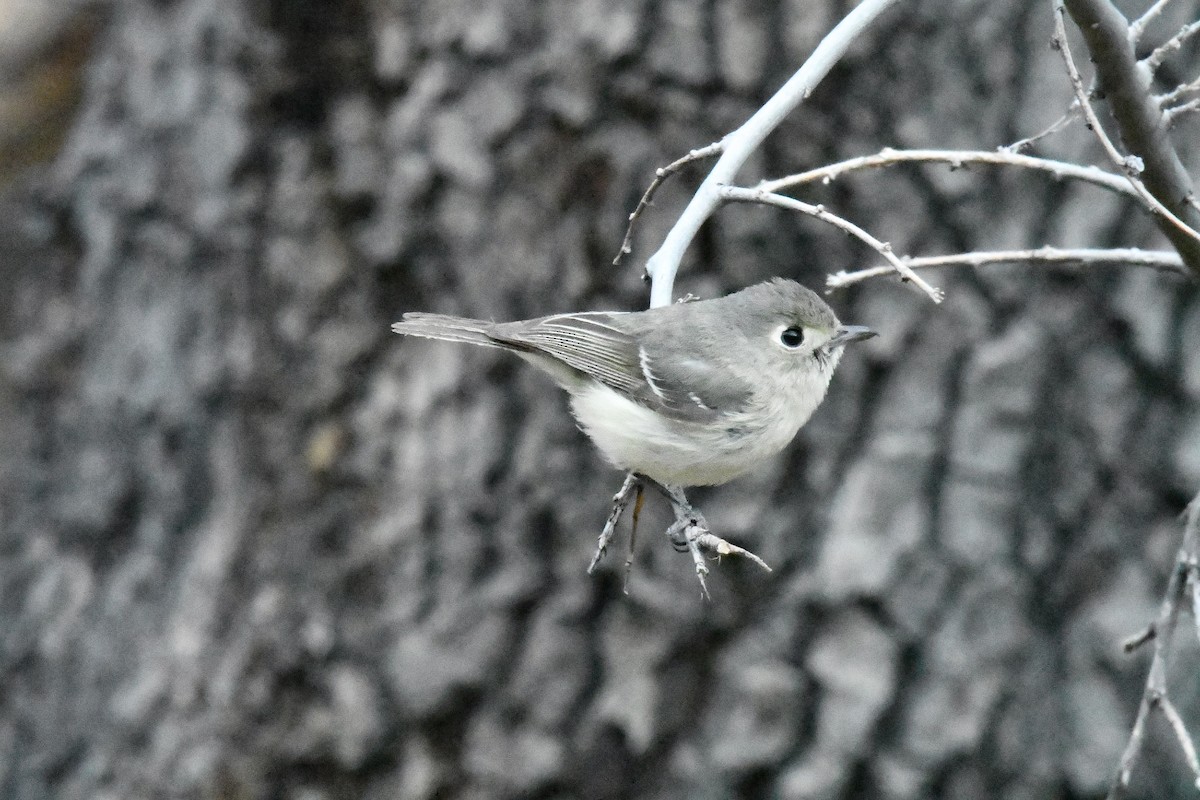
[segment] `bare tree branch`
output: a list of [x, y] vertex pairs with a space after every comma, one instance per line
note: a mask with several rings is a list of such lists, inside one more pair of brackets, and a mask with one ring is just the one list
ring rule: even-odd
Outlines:
[[1193, 92], [1200, 91], [1200, 77], [1188, 83], [1182, 84], [1169, 91], [1155, 97], [1155, 101], [1162, 106], [1175, 101], [1187, 94]]
[[1129, 38], [1129, 28], [1122, 14], [1107, 0], [1065, 0], [1066, 6], [1086, 41], [1124, 143], [1136, 157], [1136, 161], [1123, 157], [1107, 138], [1091, 106], [1070, 53], [1063, 22], [1064, 0], [1054, 0], [1056, 40], [1076, 94], [1095, 133], [1115, 163], [1124, 168], [1131, 182], [1163, 218], [1158, 221], [1160, 228], [1179, 252], [1188, 268], [1200, 276], [1200, 213], [1188, 203], [1194, 195], [1191, 180], [1171, 143], [1160, 111], [1149, 89], [1148, 74], [1139, 69]]
[[855, 158], [774, 180], [760, 182], [756, 188], [769, 192], [776, 192], [789, 187], [815, 182], [829, 183], [846, 173], [864, 169], [890, 166], [901, 163], [922, 162], [945, 163], [955, 169], [974, 164], [1012, 166], [1047, 172], [1057, 179], [1069, 178], [1088, 182], [1115, 192], [1141, 197], [1125, 178], [1093, 166], [1083, 166], [1067, 162], [1022, 155], [1004, 150], [993, 151], [917, 150], [897, 150], [886, 148], [877, 154]]
[[672, 301], [674, 279], [683, 255], [701, 226], [721, 203], [721, 188], [732, 183], [744, 162], [774, 128], [797, 106], [806, 99], [863, 30], [898, 0], [864, 0], [835, 26], [796, 73], [740, 127], [721, 139], [723, 153], [659, 248], [646, 263], [646, 272], [652, 279], [650, 306], [655, 307], [669, 305]]
[[1116, 776], [1108, 794], [1108, 800], [1119, 800], [1127, 795], [1133, 772], [1144, 746], [1146, 723], [1151, 713], [1157, 709], [1163, 713], [1178, 741], [1195, 779], [1200, 787], [1200, 763], [1197, 759], [1193, 742], [1177, 712], [1167, 696], [1167, 667], [1179, 615], [1189, 584], [1195, 584], [1200, 543], [1200, 495], [1196, 496], [1187, 507], [1183, 537], [1158, 615], [1149, 633], [1140, 635], [1131, 641], [1154, 641], [1154, 651], [1139, 709]]
[[614, 266], [619, 265], [623, 257], [631, 252], [631, 247], [633, 232], [637, 221], [646, 208], [651, 204], [654, 195], [659, 187], [670, 177], [684, 167], [690, 164], [718, 154], [722, 152], [723, 146], [721, 142], [716, 142], [705, 147], [690, 151], [687, 155], [678, 159], [667, 166], [656, 170], [655, 177], [640, 199], [636, 209], [629, 215], [627, 229], [620, 250], [612, 262]]
[[1200, 97], [1171, 108], [1165, 109], [1163, 113], [1164, 122], [1169, 128], [1180, 117], [1190, 112], [1200, 109]]
[[847, 220], [828, 211], [821, 205], [812, 205], [787, 196], [767, 192], [760, 189], [751, 189], [735, 187], [724, 187], [721, 192], [721, 198], [730, 201], [772, 205], [810, 215], [837, 227], [871, 247], [888, 261], [894, 271], [900, 274], [902, 280], [913, 283], [928, 295], [936, 303], [941, 302], [943, 295], [941, 290], [931, 286], [917, 275], [913, 270], [894, 254], [891, 245], [878, 239], [854, 223]]
[[[1181, 257], [1175, 251], [1147, 251], [1134, 248], [1114, 249], [1065, 249], [1050, 247], [1036, 249], [1007, 251], [980, 251], [950, 255], [919, 257], [904, 257], [900, 260], [913, 270], [940, 267], [980, 267], [997, 264], [1014, 263], [1035, 263], [1090, 266], [1109, 265], [1144, 266], [1185, 275], [1191, 274], [1184, 266]], [[889, 266], [879, 266], [850, 272], [842, 271], [827, 276], [826, 286], [830, 289], [839, 289], [875, 277], [893, 273], [895, 268]]]
[[1129, 25], [1127, 37], [1131, 46], [1136, 45], [1145, 29], [1162, 11], [1171, 0], [1157, 0], [1143, 15]]
[[1195, 780], [1195, 785], [1200, 789], [1200, 759], [1198, 759], [1195, 746], [1183, 720], [1174, 704], [1165, 694], [1158, 700], [1160, 709], [1167, 720], [1184, 754], [1185, 760]]
[[1156, 628], [1153, 621], [1141, 631], [1126, 639], [1122, 644], [1122, 650], [1127, 654], [1131, 654], [1141, 647], [1155, 638], [1156, 634]]
[[1168, 56], [1175, 52], [1179, 51], [1188, 38], [1200, 31], [1200, 19], [1185, 26], [1171, 38], [1158, 47], [1142, 61], [1142, 65], [1152, 73], [1157, 69]]
[[1079, 116], [1080, 109], [1077, 102], [1073, 102], [1066, 112], [1056, 121], [1040, 132], [1007, 145], [998, 149], [1002, 152], [1018, 154], [1027, 149], [1037, 142], [1065, 128]]

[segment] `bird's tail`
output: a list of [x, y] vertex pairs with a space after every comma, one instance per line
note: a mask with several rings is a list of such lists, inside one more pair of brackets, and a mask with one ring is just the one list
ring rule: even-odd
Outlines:
[[486, 346], [504, 348], [503, 344], [490, 337], [487, 332], [494, 324], [488, 321], [430, 313], [411, 312], [403, 315], [402, 321], [394, 323], [392, 327], [393, 332], [406, 335]]

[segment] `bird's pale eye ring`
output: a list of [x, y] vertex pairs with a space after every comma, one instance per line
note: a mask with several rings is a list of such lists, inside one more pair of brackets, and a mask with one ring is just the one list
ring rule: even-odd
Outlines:
[[779, 341], [787, 348], [794, 349], [800, 346], [804, 341], [804, 333], [803, 329], [797, 326], [789, 326], [782, 331], [779, 335]]

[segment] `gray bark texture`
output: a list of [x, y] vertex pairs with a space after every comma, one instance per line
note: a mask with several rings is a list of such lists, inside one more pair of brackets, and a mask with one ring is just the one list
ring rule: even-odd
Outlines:
[[[411, 309], [509, 320], [559, 311], [645, 307], [638, 266], [655, 248], [703, 173], [691, 168], [667, 184], [642, 222], [628, 263], [611, 266], [627, 217], [656, 168], [736, 127], [797, 67], [849, 4], [809, 0], [122, 0], [97, 15], [77, 112], [57, 159], [6, 190], [0, 229], [0, 798], [370, 798], [832, 798], [1097, 798], [1107, 792], [1140, 697], [1149, 650], [1123, 656], [1119, 643], [1153, 618], [1182, 530], [1177, 516], [1200, 485], [1200, 296], [1186, 278], [1134, 268], [1079, 270], [1022, 265], [937, 274], [948, 300], [940, 306], [887, 278], [830, 297], [840, 317], [882, 333], [846, 354], [826, 401], [783, 456], [730, 485], [690, 494], [717, 533], [764, 556], [774, 573], [729, 558], [712, 568], [713, 604], [702, 603], [691, 563], [661, 536], [670, 516], [662, 497], [648, 496], [629, 597], [620, 592], [625, 535], [594, 577], [584, 572], [621, 475], [593, 453], [550, 381], [503, 353], [394, 337], [387, 326]], [[1050, 2], [913, 0], [888, 14], [745, 168], [748, 182], [890, 147], [997, 147], [1038, 131], [1062, 115], [1072, 96], [1051, 38]], [[1128, 199], [1025, 172], [914, 166], [845, 177], [806, 193], [912, 255], [1037, 246], [1164, 246], [1152, 220]], [[690, 250], [676, 290], [711, 297], [778, 274], [820, 288], [826, 273], [878, 263], [871, 252], [814, 219], [744, 205], [721, 210]], [[1195, 797], [1179, 748], [1157, 717], [1134, 782], [1135, 797]], [[1195, 636], [1183, 630], [1171, 677], [1184, 720], [1200, 733]], [[1103, 164], [1091, 134], [1076, 122], [1041, 152]], [[1197, 175], [1196, 114], [1173, 131], [1185, 165]], [[1147, 35], [1158, 40], [1200, 11], [1182, 0]], [[1194, 41], [1172, 62], [1176, 84], [1196, 77]]]

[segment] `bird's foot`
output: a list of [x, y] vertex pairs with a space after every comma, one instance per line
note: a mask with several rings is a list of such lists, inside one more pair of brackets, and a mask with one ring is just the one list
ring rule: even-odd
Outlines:
[[701, 587], [703, 598], [711, 600], [705, 578], [709, 571], [704, 559], [705, 552], [718, 560], [723, 556], [730, 555], [745, 557], [769, 572], [771, 568], [758, 556], [750, 551], [728, 542], [712, 533], [705, 518], [687, 499], [682, 488], [662, 485], [662, 489], [671, 503], [676, 521], [667, 529], [667, 535], [678, 552], [687, 551], [691, 553]]
[[704, 599], [712, 601], [705, 580], [709, 572], [705, 556], [717, 559], [727, 555], [745, 557], [770, 573], [771, 569], [759, 556], [712, 533], [702, 513], [689, 502], [681, 488], [661, 484], [631, 472], [627, 474], [621, 488], [613, 497], [612, 508], [597, 542], [597, 548], [588, 568], [589, 574], [593, 572], [606, 553], [615, 536], [616, 527], [630, 500], [634, 500], [633, 520], [628, 555], [625, 562], [624, 590], [627, 595], [640, 512], [643, 504], [645, 483], [650, 482], [662, 491], [672, 506], [675, 520], [665, 533], [677, 551], [691, 554]]
[[683, 549], [691, 552], [703, 598], [707, 601], [711, 601], [705, 578], [709, 571], [700, 548], [699, 539], [704, 534], [711, 535], [703, 525], [702, 518], [698, 520], [694, 516], [677, 517], [676, 521], [668, 528], [667, 535], [679, 551], [679, 542], [683, 543]]

